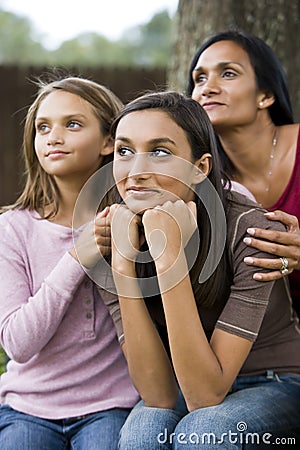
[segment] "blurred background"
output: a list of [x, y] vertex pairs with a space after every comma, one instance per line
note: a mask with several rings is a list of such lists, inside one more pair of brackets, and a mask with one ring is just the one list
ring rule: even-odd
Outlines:
[[133, 0], [121, 1], [116, 0], [102, 1], [86, 0], [78, 5], [69, 0], [53, 0], [45, 5], [35, 0], [0, 0], [0, 184], [0, 205], [15, 201], [23, 185], [23, 162], [21, 155], [23, 124], [28, 107], [34, 98], [37, 88], [33, 81], [37, 78], [53, 71], [64, 74], [81, 75], [103, 84], [113, 90], [125, 103], [146, 89], [163, 89], [166, 81], [166, 62], [170, 55], [173, 18], [177, 5], [177, 0], [155, 0], [151, 2], [142, 2]]

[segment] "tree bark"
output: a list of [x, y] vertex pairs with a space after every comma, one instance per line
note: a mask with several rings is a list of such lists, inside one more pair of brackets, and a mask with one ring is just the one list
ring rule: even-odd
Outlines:
[[177, 12], [175, 18], [175, 26], [173, 50], [167, 74], [167, 83], [169, 88], [184, 92], [186, 88], [188, 71], [191, 60], [197, 48], [209, 37], [215, 33], [230, 28], [239, 28], [256, 35], [265, 41], [275, 52], [279, 58], [287, 74], [295, 120], [300, 122], [300, 41], [299, 37], [300, 31], [300, 0], [179, 0]]

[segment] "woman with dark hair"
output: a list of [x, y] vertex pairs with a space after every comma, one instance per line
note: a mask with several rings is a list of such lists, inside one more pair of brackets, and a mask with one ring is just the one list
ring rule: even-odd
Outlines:
[[[207, 114], [197, 102], [180, 94], [167, 92], [145, 95], [128, 104], [115, 121], [111, 131], [115, 141], [113, 171], [116, 184], [123, 203], [110, 206], [112, 254], [112, 268], [124, 331], [121, 341], [133, 382], [143, 400], [130, 413], [122, 429], [119, 448], [128, 450], [201, 448], [208, 434], [215, 436], [211, 448], [242, 449], [242, 438], [248, 439], [248, 433], [261, 443], [266, 436], [299, 438], [300, 386], [300, 337], [298, 320], [291, 310], [289, 289], [286, 278], [259, 283], [253, 277], [256, 267], [245, 265], [244, 258], [266, 258], [267, 254], [243, 243], [247, 228], [253, 223], [263, 229], [270, 229], [270, 223], [261, 207], [240, 194], [223, 188], [227, 178], [221, 171], [214, 131]], [[278, 233], [285, 228], [275, 220], [271, 225]], [[238, 432], [238, 442], [233, 443], [229, 434]], [[242, 420], [248, 430], [239, 426]], [[260, 268], [260, 274], [269, 272]]]
[[248, 232], [251, 236], [245, 243], [271, 254], [278, 255], [276, 259], [264, 259], [248, 258], [245, 263], [274, 270], [267, 274], [254, 273], [255, 279], [263, 281], [278, 278], [289, 274], [292, 296], [295, 308], [300, 315], [300, 238], [298, 222], [300, 218], [299, 196], [300, 192], [300, 141], [299, 124], [294, 124], [286, 78], [280, 62], [270, 47], [259, 38], [241, 31], [227, 31], [215, 35], [206, 41], [196, 52], [190, 67], [187, 94], [200, 103], [207, 112], [219, 139], [220, 156], [226, 172], [230, 179], [240, 183], [253, 193], [257, 201], [269, 211], [267, 218], [279, 220], [287, 226], [287, 232], [262, 231], [254, 222]]

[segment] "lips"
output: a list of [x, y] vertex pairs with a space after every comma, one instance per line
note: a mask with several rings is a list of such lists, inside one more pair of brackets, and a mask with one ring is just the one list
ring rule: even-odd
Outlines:
[[209, 109], [221, 106], [224, 106], [224, 104], [219, 102], [211, 101], [209, 102], [204, 102], [202, 105], [203, 108], [205, 109]]
[[57, 156], [63, 155], [67, 155], [68, 153], [69, 152], [65, 152], [60, 150], [52, 150], [46, 153], [46, 157]]
[[127, 194], [129, 195], [133, 195], [140, 196], [152, 194], [159, 193], [159, 190], [154, 188], [148, 187], [129, 186], [126, 190]]
[[132, 185], [128, 187], [127, 186], [126, 190], [141, 191], [146, 190], [153, 190], [157, 191], [157, 189], [155, 188], [150, 187], [152, 186], [147, 187], [149, 186], [138, 186]]

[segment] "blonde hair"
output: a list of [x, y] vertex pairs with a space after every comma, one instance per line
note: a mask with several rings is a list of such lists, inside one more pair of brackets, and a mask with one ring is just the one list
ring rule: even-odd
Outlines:
[[[15, 203], [1, 208], [1, 212], [16, 208], [23, 209], [27, 208], [38, 211], [43, 218], [51, 218], [55, 216], [58, 210], [59, 195], [57, 186], [53, 177], [44, 171], [39, 162], [34, 147], [35, 133], [35, 121], [37, 112], [43, 100], [51, 93], [58, 90], [65, 91], [79, 96], [91, 105], [96, 117], [99, 119], [99, 125], [104, 136], [109, 135], [111, 124], [120, 111], [123, 106], [122, 102], [114, 93], [104, 86], [90, 80], [83, 78], [71, 76], [48, 82], [42, 80], [38, 80], [37, 84], [39, 88], [36, 98], [28, 110], [24, 126], [23, 141], [23, 154], [25, 162], [25, 170], [26, 182], [23, 191]], [[101, 165], [102, 166], [111, 161], [113, 156], [109, 155], [103, 158]], [[49, 213], [45, 216], [45, 207], [51, 208]], [[96, 172], [100, 167], [95, 167]]]

